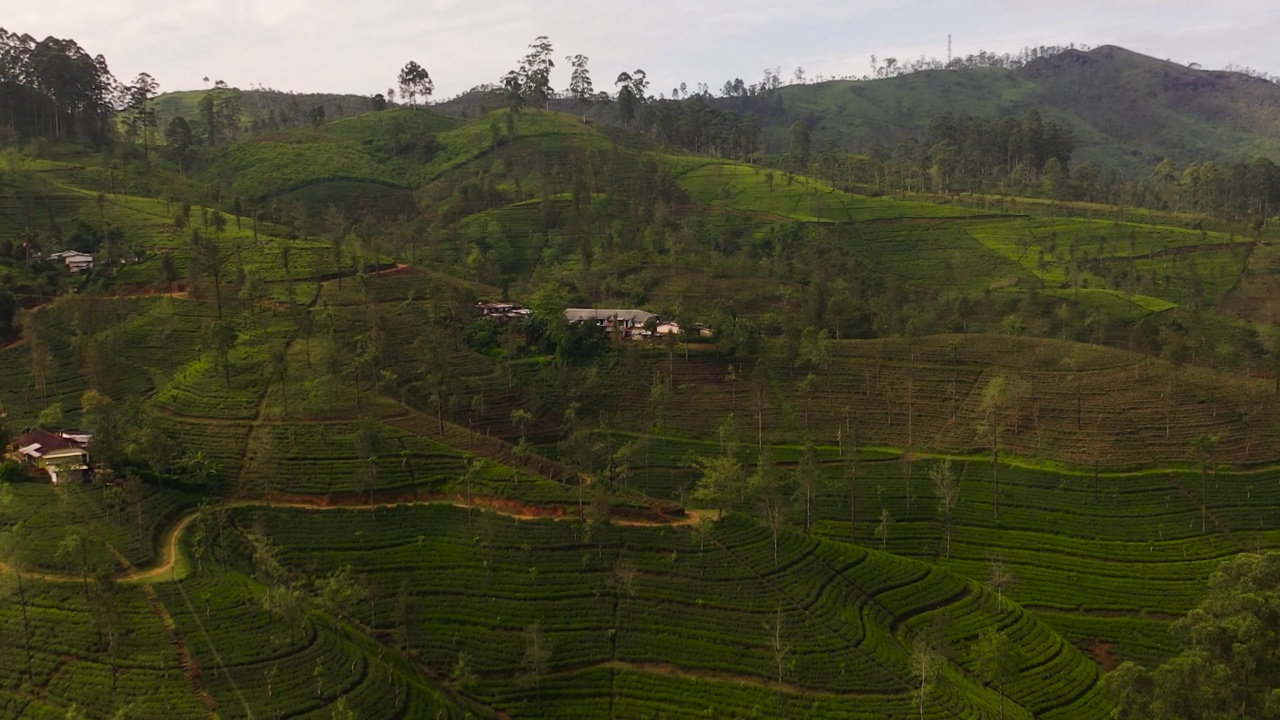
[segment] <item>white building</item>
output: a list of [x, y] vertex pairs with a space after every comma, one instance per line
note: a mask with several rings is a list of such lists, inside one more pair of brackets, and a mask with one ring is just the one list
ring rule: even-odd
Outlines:
[[47, 257], [51, 260], [61, 260], [72, 274], [78, 274], [86, 272], [93, 269], [94, 263], [94, 257], [90, 254], [72, 250], [69, 250], [52, 254]]

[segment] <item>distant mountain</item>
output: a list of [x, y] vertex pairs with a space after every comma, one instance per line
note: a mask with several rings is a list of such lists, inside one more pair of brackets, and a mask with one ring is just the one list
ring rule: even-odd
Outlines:
[[[958, 70], [927, 70], [881, 79], [792, 85], [754, 95], [708, 98], [718, 109], [756, 115], [767, 152], [785, 151], [792, 123], [801, 118], [811, 126], [815, 150], [831, 139], [844, 151], [863, 152], [875, 140], [891, 147], [907, 136], [922, 137], [931, 118], [948, 111], [990, 118], [1024, 115], [1029, 108], [1072, 129], [1076, 142], [1073, 164], [1091, 160], [1130, 175], [1146, 175], [1156, 163], [1168, 156], [1179, 166], [1207, 160], [1250, 160], [1261, 154], [1280, 160], [1280, 85], [1242, 73], [1204, 70], [1157, 59], [1110, 45], [1087, 51], [1071, 50], [1032, 60], [1017, 68], [990, 67]], [[476, 91], [436, 106], [438, 112], [464, 117], [498, 106]], [[553, 101], [553, 108], [571, 112], [577, 107], [568, 100]], [[609, 120], [614, 114], [613, 108], [592, 111]]]
[[1249, 159], [1259, 154], [1280, 157], [1280, 85], [1241, 73], [1202, 70], [1142, 55], [1113, 45], [1085, 52], [1074, 50], [1032, 61], [1019, 69], [930, 70], [884, 79], [785, 86], [774, 93], [713, 101], [723, 109], [757, 113], [768, 145], [782, 150], [790, 124], [801, 118], [810, 124], [817, 148], [828, 138], [849, 150], [863, 150], [875, 140], [891, 146], [908, 135], [922, 136], [930, 118], [947, 111], [989, 118], [1023, 114], [1030, 108], [1073, 129], [1076, 140], [1075, 164], [1087, 160], [1135, 174], [1169, 156], [1178, 165], [1208, 160]]

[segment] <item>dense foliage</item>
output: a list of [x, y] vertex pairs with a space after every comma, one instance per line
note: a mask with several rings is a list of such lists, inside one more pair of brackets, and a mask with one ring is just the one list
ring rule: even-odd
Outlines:
[[117, 84], [102, 55], [92, 56], [74, 41], [50, 37], [39, 41], [29, 35], [8, 32], [0, 28], [0, 119], [10, 132], [61, 139], [76, 138], [98, 142], [106, 140], [111, 134], [111, 120], [115, 110]]

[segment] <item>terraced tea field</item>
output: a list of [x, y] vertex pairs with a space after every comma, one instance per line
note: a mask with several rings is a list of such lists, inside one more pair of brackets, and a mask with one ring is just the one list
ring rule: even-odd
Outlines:
[[821, 444], [835, 445], [856, 438], [860, 446], [924, 449], [962, 454], [984, 452], [988, 440], [978, 431], [985, 416], [981, 405], [984, 391], [994, 378], [1001, 377], [1010, 397], [999, 414], [1002, 454], [1114, 470], [1192, 464], [1191, 442], [1201, 435], [1218, 435], [1215, 462], [1245, 467], [1280, 460], [1271, 382], [1197, 368], [1174, 369], [1148, 357], [1081, 343], [981, 335], [953, 335], [877, 341], [830, 341], [825, 344], [826, 359], [813, 366], [788, 362], [781, 351], [773, 354], [761, 371], [739, 368], [730, 374], [731, 361], [702, 354], [668, 360], [665, 354], [652, 353], [645, 377], [672, 372], [671, 386], [679, 389], [659, 408], [645, 384], [621, 387], [614, 401], [627, 430], [645, 433], [661, 415], [663, 434], [687, 439], [711, 437], [731, 413], [740, 439], [754, 445], [758, 435], [773, 443], [795, 443], [797, 438], [811, 437]]
[[[821, 716], [870, 717], [901, 716], [913, 702], [907, 645], [941, 613], [951, 618], [944, 631], [955, 650], [947, 667], [947, 689], [928, 698], [929, 717], [969, 717], [992, 711], [997, 699], [974, 677], [963, 648], [988, 624], [1004, 626], [1027, 651], [1018, 682], [1007, 687], [1009, 698], [1037, 717], [1103, 717], [1109, 710], [1097, 691], [1098, 669], [1046, 626], [982, 588], [938, 568], [859, 547], [784, 533], [775, 563], [769, 532], [744, 518], [718, 523], [703, 537], [688, 529], [605, 527], [586, 535], [578, 522], [520, 522], [441, 506], [381, 510], [376, 521], [360, 511], [273, 511], [262, 516], [287, 565], [315, 567], [322, 574], [348, 565], [365, 569], [379, 588], [407, 587], [412, 596], [431, 599], [415, 606], [407, 626], [424, 663], [437, 668], [451, 668], [464, 652], [476, 677], [474, 695], [515, 717], [581, 716], [612, 703], [615, 711], [629, 715], [656, 708], [683, 715], [703, 710], [705, 693], [688, 693], [694, 680], [725, 703], [717, 713], [745, 712], [756, 697], [777, 696], [759, 710], [770, 717], [808, 706]], [[537, 623], [552, 653], [536, 688], [517, 682], [525, 643], [521, 632]], [[374, 633], [395, 633], [395, 597], [384, 591], [367, 610]], [[769, 620], [774, 617], [790, 650], [780, 687], [769, 639]], [[744, 694], [727, 692], [734, 687], [759, 688]]]

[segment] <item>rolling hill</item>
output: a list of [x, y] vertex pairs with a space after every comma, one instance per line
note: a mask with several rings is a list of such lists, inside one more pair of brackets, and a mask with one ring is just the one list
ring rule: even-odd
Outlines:
[[[131, 251], [53, 298], [23, 285], [22, 334], [0, 348], [0, 403], [13, 426], [49, 420], [93, 429], [118, 481], [59, 488], [19, 475], [0, 510], [6, 602], [0, 605], [0, 711], [15, 717], [63, 718], [76, 706], [97, 718], [298, 717], [934, 717], [1105, 718], [1114, 709], [1100, 679], [1119, 660], [1155, 664], [1177, 653], [1171, 623], [1205, 597], [1205, 578], [1221, 560], [1277, 542], [1276, 426], [1269, 328], [1243, 306], [1268, 287], [1273, 230], [1246, 236], [1180, 225], [1177, 218], [1115, 216], [1090, 207], [972, 197], [872, 196], [748, 164], [678, 152], [568, 114], [529, 109], [460, 120], [403, 108], [262, 134], [202, 150], [185, 172], [136, 157], [112, 166], [87, 152], [12, 164], [0, 188], [0, 241], [72, 242], [72, 228], [99, 228]], [[562, 322], [564, 306], [639, 306], [715, 327], [710, 342], [622, 343]], [[1044, 91], [1025, 71], [916, 75], [877, 83], [783, 88], [777, 98], [816, 92], [812, 113], [840, 93], [876, 108], [913, 82], [1006, 83], [984, 106], [997, 114], [1009, 98]], [[529, 323], [499, 326], [474, 316], [474, 302], [501, 296], [533, 307]], [[995, 635], [1018, 646], [996, 678], [982, 648]], [[1052, 62], [1147, 63], [1106, 49]], [[942, 512], [942, 466], [954, 473], [954, 507]]]
[[1250, 159], [1258, 155], [1280, 156], [1280, 85], [1239, 73], [1203, 70], [1149, 57], [1114, 46], [1102, 46], [1086, 52], [1074, 50], [1035, 60], [1018, 69], [931, 70], [885, 79], [785, 86], [776, 95], [716, 100], [721, 107], [758, 114], [770, 146], [785, 149], [789, 124], [800, 118], [812, 126], [816, 147], [829, 138], [847, 150], [862, 151], [875, 141], [891, 146], [906, 136], [922, 137], [930, 119], [946, 111], [988, 118], [1020, 116], [1031, 108], [1073, 130], [1076, 141], [1075, 164], [1090, 160], [1139, 178], [1166, 156], [1182, 166], [1192, 162]]

